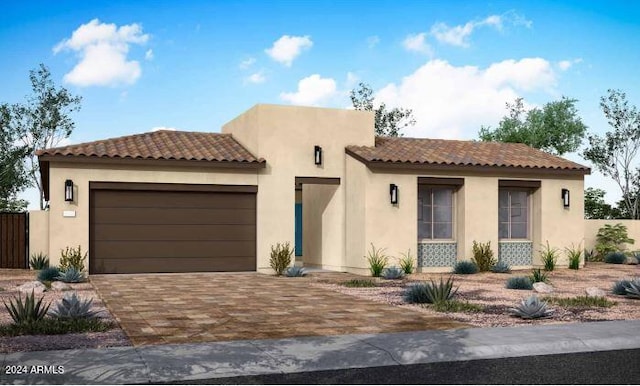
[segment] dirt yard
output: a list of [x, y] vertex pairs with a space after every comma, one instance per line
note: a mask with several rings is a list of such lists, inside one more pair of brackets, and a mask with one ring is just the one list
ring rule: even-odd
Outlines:
[[446, 281], [451, 275], [455, 281], [454, 287], [459, 287], [456, 299], [482, 306], [483, 312], [467, 312], [445, 313], [450, 318], [479, 327], [491, 327], [533, 324], [552, 324], [612, 320], [640, 319], [640, 300], [635, 300], [612, 294], [611, 289], [614, 282], [626, 278], [640, 277], [640, 265], [623, 265], [599, 263], [587, 263], [586, 267], [577, 271], [561, 268], [549, 273], [549, 284], [555, 288], [553, 294], [536, 294], [539, 298], [548, 297], [569, 297], [584, 296], [586, 288], [595, 287], [602, 289], [607, 293], [606, 298], [617, 303], [611, 308], [594, 307], [590, 308], [566, 307], [555, 305], [548, 306], [556, 311], [551, 318], [534, 320], [524, 320], [510, 315], [509, 308], [536, 292], [532, 290], [513, 290], [505, 288], [507, 278], [514, 276], [528, 276], [532, 270], [513, 271], [509, 274], [483, 273], [468, 275], [438, 274], [413, 274], [401, 280], [374, 279], [380, 286], [364, 288], [349, 288], [339, 284], [353, 276], [341, 278], [335, 274], [328, 274], [324, 278], [321, 273], [313, 275], [317, 281], [313, 285], [323, 286], [345, 294], [417, 310], [429, 314], [442, 314], [435, 311], [428, 305], [418, 305], [408, 304], [403, 301], [404, 288], [412, 283], [432, 279], [438, 283], [441, 277]]

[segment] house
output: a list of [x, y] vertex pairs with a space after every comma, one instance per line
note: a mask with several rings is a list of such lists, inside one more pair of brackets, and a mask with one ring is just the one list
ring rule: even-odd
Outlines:
[[49, 252], [53, 265], [64, 247], [80, 245], [89, 252], [89, 273], [181, 272], [202, 271], [269, 271], [270, 246], [284, 242], [294, 242], [296, 202], [301, 203], [302, 265], [363, 274], [368, 274], [367, 252], [372, 244], [393, 256], [410, 251], [422, 271], [447, 271], [457, 261], [471, 258], [473, 241], [490, 242], [496, 256], [517, 268], [541, 264], [536, 250], [547, 240], [556, 249], [580, 243], [584, 237], [583, 206], [584, 175], [591, 171], [585, 166], [518, 144], [412, 138], [386, 138], [374, 136], [374, 115], [370, 112], [335, 109], [258, 104], [223, 126], [222, 133], [158, 131], [38, 151], [45, 194], [50, 204], [49, 211], [32, 217], [31, 250]]

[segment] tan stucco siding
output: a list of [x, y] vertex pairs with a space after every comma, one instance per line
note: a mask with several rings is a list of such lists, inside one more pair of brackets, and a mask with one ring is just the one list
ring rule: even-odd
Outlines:
[[345, 182], [346, 197], [345, 210], [345, 265], [348, 270], [357, 271], [362, 269], [362, 274], [366, 273], [367, 266], [363, 264], [364, 257], [368, 248], [365, 235], [367, 214], [366, 208], [367, 188], [367, 178], [368, 170], [364, 164], [345, 154], [346, 160], [346, 174], [348, 177]]
[[[89, 245], [89, 182], [135, 182], [160, 183], [205, 184], [257, 185], [257, 175], [255, 170], [249, 171], [244, 171], [237, 169], [222, 170], [218, 169], [189, 167], [190, 168], [161, 168], [137, 167], [130, 165], [123, 166], [69, 163], [62, 163], [50, 162], [50, 202], [49, 219], [50, 261], [53, 266], [59, 263], [60, 251], [69, 246], [81, 246], [83, 251], [88, 251]], [[69, 203], [64, 201], [64, 183], [66, 179], [71, 179], [74, 184], [74, 202]], [[75, 217], [63, 217], [63, 211], [75, 211]]]
[[29, 256], [40, 253], [49, 255], [49, 211], [39, 211], [29, 211]]
[[304, 184], [303, 189], [303, 253], [305, 266], [312, 266], [335, 270], [341, 270], [344, 266], [344, 201], [343, 197], [344, 188], [338, 185], [324, 185]]

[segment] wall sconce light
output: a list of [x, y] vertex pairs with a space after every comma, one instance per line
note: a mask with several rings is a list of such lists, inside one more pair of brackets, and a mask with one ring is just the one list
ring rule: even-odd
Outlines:
[[562, 189], [562, 196], [563, 204], [564, 208], [569, 208], [570, 206], [570, 191], [567, 189]]
[[390, 200], [391, 204], [397, 204], [398, 202], [399, 189], [398, 186], [394, 184], [390, 184]]
[[70, 202], [74, 201], [73, 182], [72, 180], [68, 179], [65, 182], [65, 188], [64, 193], [65, 201]]
[[315, 165], [321, 165], [322, 163], [322, 149], [320, 146], [316, 145], [315, 147], [314, 145], [314, 161]]

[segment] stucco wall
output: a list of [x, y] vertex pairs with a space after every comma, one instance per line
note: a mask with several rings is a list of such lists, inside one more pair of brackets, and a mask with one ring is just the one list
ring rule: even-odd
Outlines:
[[622, 224], [627, 227], [628, 236], [636, 241], [632, 244], [627, 244], [626, 248], [631, 251], [640, 250], [640, 220], [584, 220], [585, 237], [584, 248], [588, 250], [595, 250], [596, 240], [596, 236], [600, 228], [607, 224], [611, 225]]
[[28, 255], [30, 256], [40, 253], [50, 255], [49, 246], [49, 211], [35, 210], [37, 211], [29, 211], [29, 248]]
[[[89, 182], [137, 182], [160, 183], [217, 184], [244, 185], [257, 185], [257, 172], [253, 170], [200, 168], [194, 167], [185, 168], [181, 167], [162, 168], [158, 167], [138, 167], [131, 165], [106, 165], [51, 162], [50, 169], [49, 249], [50, 253], [50, 264], [55, 265], [59, 264], [60, 251], [68, 246], [81, 246], [83, 251], [89, 251]], [[74, 184], [74, 202], [64, 202], [64, 183], [66, 179], [71, 179]], [[63, 217], [63, 211], [75, 211], [75, 217]]]
[[[372, 112], [293, 106], [267, 105], [262, 104], [255, 106], [237, 118], [224, 125], [222, 131], [233, 134], [234, 138], [254, 154], [267, 160], [267, 167], [259, 171], [258, 179], [259, 189], [257, 208], [259, 214], [257, 221], [257, 252], [258, 270], [269, 273], [269, 253], [271, 245], [288, 241], [294, 244], [294, 189], [295, 177], [328, 177], [341, 179], [341, 184], [345, 183], [345, 147], [351, 145], [374, 146], [374, 117]], [[324, 213], [323, 220], [328, 224], [344, 224], [344, 206], [339, 210], [331, 210]], [[329, 204], [332, 209], [344, 202], [345, 191], [341, 186], [331, 198], [336, 201]], [[323, 152], [323, 163], [320, 167], [314, 164], [314, 145], [322, 146]], [[344, 245], [343, 245], [339, 256], [330, 255], [323, 249], [323, 261], [344, 261]], [[303, 239], [303, 247], [309, 241], [309, 237], [322, 237], [316, 234]]]
[[303, 262], [305, 266], [318, 267], [334, 270], [344, 270], [344, 196], [343, 192], [344, 188], [338, 185], [328, 185], [304, 184], [303, 189]]

